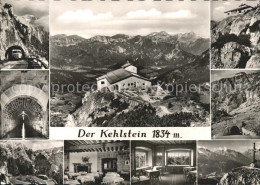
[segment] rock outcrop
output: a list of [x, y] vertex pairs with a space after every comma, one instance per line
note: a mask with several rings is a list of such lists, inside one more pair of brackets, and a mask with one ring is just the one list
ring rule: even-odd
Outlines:
[[17, 46], [21, 47], [24, 51], [26, 55], [38, 55], [47, 59], [49, 54], [49, 34], [47, 30], [42, 26], [37, 23], [37, 18], [31, 15], [20, 16], [16, 16], [11, 4], [3, 4], [5, 5], [0, 4], [0, 27], [1, 25], [0, 34], [0, 60], [4, 60], [6, 58], [5, 54], [8, 49], [13, 46]]
[[0, 169], [8, 168], [8, 173], [15, 176], [22, 175], [37, 175], [36, 172], [38, 173], [45, 174], [49, 177], [55, 179], [58, 183], [58, 184], [62, 183], [62, 176], [63, 152], [63, 148], [55, 148], [44, 150], [45, 149], [34, 151], [28, 148], [24, 145], [22, 143], [5, 141], [6, 142], [0, 142]]
[[233, 169], [232, 171], [224, 175], [220, 181], [219, 185], [256, 185], [260, 184], [260, 169], [256, 168], [245, 167], [241, 167], [239, 168]]
[[260, 62], [259, 58], [260, 48], [260, 7], [256, 7], [246, 13], [235, 16], [228, 17], [219, 22], [212, 21], [211, 31], [212, 35], [211, 45], [212, 53], [212, 69], [219, 68], [259, 68]]

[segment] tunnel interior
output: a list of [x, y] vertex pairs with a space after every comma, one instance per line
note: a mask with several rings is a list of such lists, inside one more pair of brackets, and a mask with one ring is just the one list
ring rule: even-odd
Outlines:
[[22, 47], [18, 46], [12, 46], [8, 48], [5, 53], [5, 58], [10, 61], [18, 60], [22, 60], [25, 59], [25, 53]]
[[232, 126], [230, 129], [230, 135], [241, 135], [240, 129], [236, 126]]
[[31, 138], [41, 138], [46, 136], [46, 128], [48, 124], [48, 119], [47, 112], [43, 110], [41, 105], [39, 104], [37, 100], [31, 97], [26, 96], [24, 97], [20, 97], [16, 98], [8, 103], [4, 108], [2, 114], [2, 126], [3, 138], [24, 138], [22, 139]]

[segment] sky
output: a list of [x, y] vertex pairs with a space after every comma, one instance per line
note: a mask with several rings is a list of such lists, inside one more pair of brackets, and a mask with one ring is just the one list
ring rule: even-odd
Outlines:
[[203, 0], [191, 1], [156, 1], [152, 0], [140, 1], [79, 1], [63, 0], [61, 1], [50, 1], [50, 13], [51, 35], [62, 34], [73, 35], [77, 35], [88, 38], [98, 35], [102, 35], [111, 36], [116, 34], [139, 35], [147, 35], [153, 32], [165, 31], [171, 34], [193, 32], [205, 38], [209, 38], [209, 21], [210, 23], [209, 12], [210, 7], [209, 3]]
[[212, 70], [211, 73], [211, 77], [212, 81], [216, 81], [221, 79], [234, 77], [235, 75], [236, 74], [242, 72], [244, 72], [248, 74], [257, 72], [258, 71], [260, 70], [248, 70], [242, 69], [240, 70]]
[[41, 1], [37, 0], [32, 1], [28, 0], [21, 0], [23, 1], [17, 0], [3, 0], [3, 4], [6, 3], [8, 3], [12, 5], [13, 6], [14, 14], [18, 16], [30, 15], [34, 15], [37, 19], [38, 17], [37, 23], [43, 26], [48, 30], [49, 26], [49, 4], [48, 0]]
[[253, 144], [255, 141], [256, 145], [256, 148], [259, 149], [260, 149], [260, 141], [254, 140], [229, 140], [231, 141], [225, 140], [218, 140], [220, 141], [214, 140], [216, 141], [199, 141], [198, 144], [198, 148], [204, 147], [212, 151], [214, 151], [224, 149], [229, 149], [237, 151], [243, 153], [247, 151], [248, 149], [252, 149], [253, 148]]
[[259, 0], [240, 0], [238, 1], [234, 0], [230, 0], [228, 1], [211, 1], [211, 20], [219, 21], [225, 18], [226, 16], [225, 12], [229, 10], [235, 9], [236, 8], [243, 3], [254, 7], [255, 6], [257, 5], [258, 1]]

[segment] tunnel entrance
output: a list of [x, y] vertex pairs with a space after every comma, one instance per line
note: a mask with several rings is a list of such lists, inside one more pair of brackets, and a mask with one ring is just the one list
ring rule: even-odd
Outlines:
[[230, 135], [241, 135], [240, 129], [236, 126], [232, 126], [230, 129]]
[[22, 47], [20, 46], [12, 46], [8, 48], [5, 53], [5, 57], [8, 61], [23, 60], [25, 59], [25, 53]]
[[16, 98], [11, 101], [4, 107], [3, 112], [3, 116], [2, 120], [4, 125], [2, 127], [3, 133], [3, 137], [6, 138], [21, 138], [25, 139], [28, 138], [43, 137], [44, 133], [43, 129], [47, 122], [47, 118], [42, 108], [42, 107], [37, 100], [32, 97], [24, 96], [25, 97], [20, 97]]

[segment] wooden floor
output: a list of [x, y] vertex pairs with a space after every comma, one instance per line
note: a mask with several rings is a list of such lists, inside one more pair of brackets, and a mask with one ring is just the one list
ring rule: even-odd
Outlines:
[[185, 176], [182, 174], [168, 174], [166, 175], [162, 175], [160, 180], [158, 181], [160, 182], [154, 182], [156, 183], [152, 184], [152, 182], [148, 180], [149, 181], [140, 181], [142, 182], [138, 181], [131, 184], [133, 185], [195, 185], [192, 183], [186, 182]]

